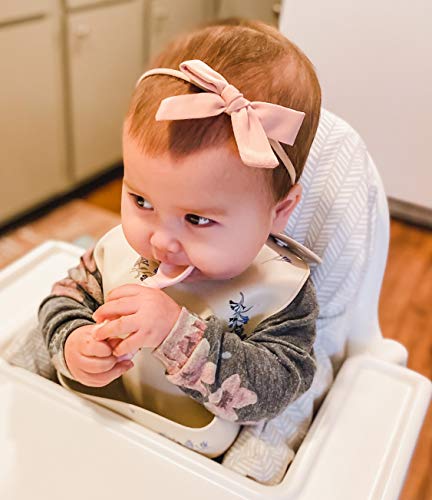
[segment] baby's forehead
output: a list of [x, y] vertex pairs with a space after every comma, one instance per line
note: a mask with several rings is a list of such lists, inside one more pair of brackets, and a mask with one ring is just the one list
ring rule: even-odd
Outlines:
[[244, 165], [238, 154], [227, 148], [216, 147], [203, 149], [187, 155], [177, 156], [168, 152], [161, 155], [149, 155], [135, 144], [125, 144], [124, 153], [125, 177], [128, 182], [138, 188], [142, 186], [142, 192], [147, 195], [162, 197], [165, 192], [177, 198], [180, 204], [200, 204], [204, 201], [211, 202], [212, 207], [218, 204], [229, 205], [239, 203], [247, 198], [254, 198], [257, 205], [265, 200], [268, 190], [264, 169], [257, 168]]
[[[243, 198], [245, 194], [256, 197], [258, 201], [266, 190], [267, 184], [264, 169], [247, 166], [242, 162], [238, 153], [228, 152], [219, 148], [215, 148], [211, 150], [203, 151], [197, 155], [192, 155], [184, 159], [179, 171], [180, 172], [183, 167], [189, 178], [192, 190], [197, 189], [197, 194], [204, 196], [214, 196], [215, 199], [224, 198], [225, 194], [234, 196], [234, 200], [237, 194], [238, 199]], [[202, 189], [204, 185], [209, 189]]]

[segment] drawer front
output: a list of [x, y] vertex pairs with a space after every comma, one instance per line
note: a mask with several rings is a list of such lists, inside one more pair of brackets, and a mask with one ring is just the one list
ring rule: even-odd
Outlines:
[[10, 22], [22, 20], [46, 14], [53, 10], [54, 0], [0, 0], [0, 23]]
[[[96, 6], [105, 3], [107, 3], [107, 0], [66, 0], [65, 4], [67, 9], [75, 9], [83, 7], [87, 7]], [[129, 0], [116, 0], [117, 2], [118, 3], [123, 2]]]
[[93, 175], [120, 161], [122, 157], [121, 140], [122, 125], [135, 84], [143, 68], [143, 20], [142, 4], [139, 0], [110, 4], [103, 8], [74, 11], [68, 17], [68, 55], [69, 63], [71, 112], [74, 155], [73, 154], [75, 180], [80, 181]]
[[53, 19], [47, 16], [33, 21], [8, 25], [0, 29], [1, 90], [0, 95], [0, 156], [3, 162], [0, 171], [0, 184], [3, 188], [0, 200], [0, 223], [58, 193], [66, 187], [67, 179], [65, 165], [63, 99], [61, 72], [59, 37], [57, 26]]

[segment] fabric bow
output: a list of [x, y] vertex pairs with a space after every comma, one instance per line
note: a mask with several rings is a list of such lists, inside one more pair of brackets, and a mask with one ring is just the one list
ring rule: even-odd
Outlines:
[[[156, 120], [178, 120], [203, 118], [226, 113], [231, 116], [233, 131], [241, 159], [248, 166], [264, 168], [275, 168], [279, 162], [271, 147], [269, 138], [292, 146], [304, 118], [305, 113], [271, 103], [247, 100], [237, 88], [227, 82], [225, 78], [201, 60], [190, 60], [180, 64], [181, 73], [175, 70], [164, 70], [169, 74], [182, 74], [182, 78], [207, 91], [203, 93], [182, 95], [165, 98], [161, 103], [156, 115]], [[151, 70], [146, 74], [156, 74], [158, 70]]]

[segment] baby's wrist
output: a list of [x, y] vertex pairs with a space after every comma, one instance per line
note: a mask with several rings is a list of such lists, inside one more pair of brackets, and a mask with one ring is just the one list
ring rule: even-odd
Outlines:
[[158, 343], [156, 347], [160, 345], [170, 334], [173, 329], [177, 323], [180, 315], [182, 311], [182, 307], [174, 300], [163, 292], [164, 298], [164, 302], [161, 307], [160, 311], [162, 311], [159, 315], [155, 328], [158, 333]]
[[156, 348], [162, 344], [175, 328], [177, 324], [183, 308], [173, 301], [172, 307], [170, 309], [167, 313], [165, 317], [165, 327], [163, 328], [163, 332], [160, 336], [158, 345]]

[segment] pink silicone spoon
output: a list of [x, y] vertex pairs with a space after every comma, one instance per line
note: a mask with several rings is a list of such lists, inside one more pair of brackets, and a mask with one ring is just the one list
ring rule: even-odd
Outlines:
[[[155, 275], [149, 277], [141, 283], [145, 286], [148, 286], [152, 288], [157, 288], [162, 289], [166, 287], [174, 285], [179, 283], [185, 279], [191, 274], [194, 269], [194, 266], [189, 266], [185, 268], [178, 266], [169, 265], [161, 262]], [[180, 272], [178, 273], [179, 268]]]

